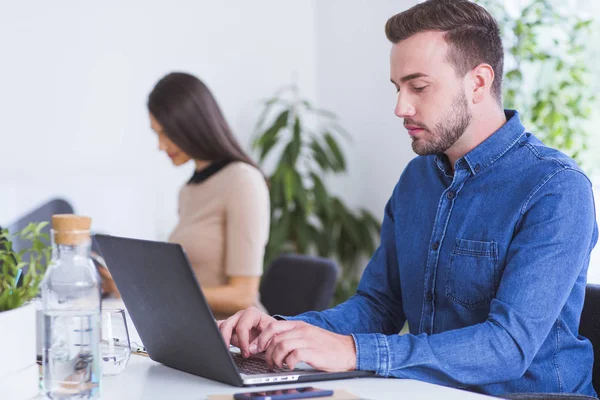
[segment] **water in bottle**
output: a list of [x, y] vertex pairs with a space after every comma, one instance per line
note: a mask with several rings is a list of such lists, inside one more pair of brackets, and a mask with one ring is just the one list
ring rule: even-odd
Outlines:
[[43, 335], [42, 343], [43, 389], [45, 396], [52, 399], [89, 399], [98, 398], [100, 394], [101, 366], [99, 347], [100, 337], [101, 293], [99, 278], [90, 257], [91, 242], [90, 237], [91, 218], [72, 215], [53, 215], [52, 220], [52, 259], [45, 274], [41, 291], [44, 320], [42, 329]]

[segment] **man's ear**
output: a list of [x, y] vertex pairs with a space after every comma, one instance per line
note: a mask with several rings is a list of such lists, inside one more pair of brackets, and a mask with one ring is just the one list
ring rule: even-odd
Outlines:
[[483, 63], [474, 68], [469, 75], [471, 81], [472, 97], [472, 102], [475, 104], [479, 103], [485, 99], [491, 91], [491, 87], [495, 77], [494, 71], [492, 67], [488, 64]]

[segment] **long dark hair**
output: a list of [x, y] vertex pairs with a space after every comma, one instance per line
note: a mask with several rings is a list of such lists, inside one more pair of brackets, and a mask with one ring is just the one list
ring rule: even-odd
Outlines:
[[184, 152], [192, 158], [205, 161], [217, 162], [228, 161], [240, 161], [251, 165], [259, 169], [255, 162], [245, 153], [233, 135], [216, 101], [208, 87], [196, 77], [186, 73], [178, 72], [173, 72], [160, 79], [151, 92], [148, 98], [148, 110], [163, 128], [165, 135]]

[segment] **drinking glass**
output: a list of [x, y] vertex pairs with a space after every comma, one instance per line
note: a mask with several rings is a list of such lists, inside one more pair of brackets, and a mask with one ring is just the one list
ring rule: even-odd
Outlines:
[[103, 309], [102, 314], [101, 345], [101, 354], [103, 375], [117, 375], [125, 369], [131, 354], [130, 341], [124, 309]]

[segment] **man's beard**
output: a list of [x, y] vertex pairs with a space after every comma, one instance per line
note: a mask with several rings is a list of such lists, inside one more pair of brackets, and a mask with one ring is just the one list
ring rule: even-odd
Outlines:
[[412, 148], [415, 153], [422, 156], [438, 154], [444, 152], [457, 142], [469, 125], [472, 119], [472, 115], [468, 107], [468, 102], [464, 92], [459, 91], [452, 104], [451, 108], [436, 124], [432, 131], [425, 126], [409, 119], [405, 119], [405, 124], [418, 126], [424, 129], [423, 133], [423, 137], [417, 138], [413, 137]]

